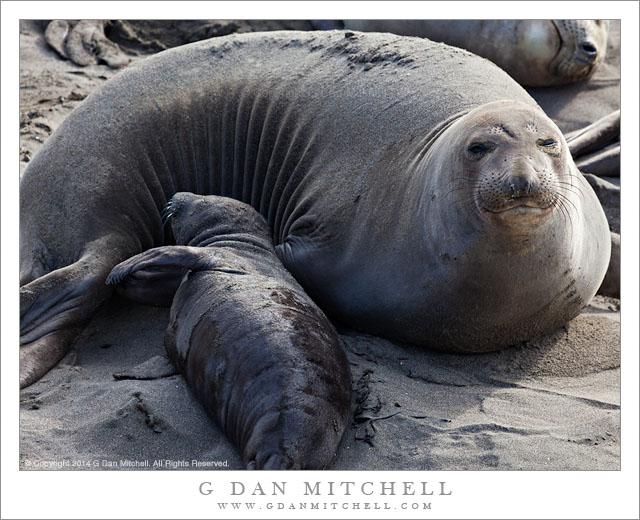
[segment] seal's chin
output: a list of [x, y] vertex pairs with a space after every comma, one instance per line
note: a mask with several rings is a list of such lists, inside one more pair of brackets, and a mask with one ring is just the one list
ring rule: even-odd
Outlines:
[[586, 79], [591, 75], [595, 68], [595, 63], [589, 62], [574, 54], [558, 63], [555, 67], [555, 74], [559, 77], [563, 77], [572, 82], [579, 81]]

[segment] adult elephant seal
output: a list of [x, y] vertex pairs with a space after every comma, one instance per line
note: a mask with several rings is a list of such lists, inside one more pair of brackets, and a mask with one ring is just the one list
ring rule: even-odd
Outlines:
[[266, 221], [254, 209], [244, 203], [222, 197], [177, 193], [167, 205], [166, 220], [170, 219], [177, 246], [165, 246], [148, 250], [118, 265], [108, 277], [108, 284], [135, 279], [125, 290], [135, 292], [150, 282], [148, 297], [157, 285], [157, 273], [165, 273], [169, 279], [178, 274], [181, 282], [173, 300], [165, 342], [167, 352], [207, 410], [240, 450], [245, 464], [251, 469], [322, 469], [333, 459], [350, 414], [351, 402], [349, 365], [332, 325], [277, 258]]
[[607, 46], [608, 24], [607, 20], [347, 20], [343, 23], [347, 28], [364, 31], [389, 32], [402, 35], [425, 37], [469, 50], [494, 62], [521, 84], [530, 87], [550, 86], [576, 82], [588, 78], [604, 58]]
[[58, 362], [80, 330], [113, 289], [103, 282], [117, 263], [166, 241], [160, 215], [168, 199], [178, 191], [225, 195], [252, 205], [268, 220], [279, 259], [328, 315], [354, 328], [403, 342], [457, 352], [479, 352], [493, 350], [552, 331], [577, 315], [598, 289], [609, 262], [610, 240], [605, 215], [592, 189], [575, 167], [562, 134], [522, 88], [498, 67], [466, 51], [424, 40], [389, 35], [346, 32], [277, 32], [244, 34], [199, 42], [160, 53], [118, 74], [79, 105], [32, 159], [21, 182], [21, 383], [28, 386]]
[[113, 68], [125, 67], [130, 61], [117, 45], [106, 37], [105, 30], [109, 23], [105, 20], [82, 20], [78, 21], [52, 20], [47, 25], [44, 33], [45, 41], [62, 57], [70, 60], [76, 64], [82, 66], [99, 63], [105, 63]]

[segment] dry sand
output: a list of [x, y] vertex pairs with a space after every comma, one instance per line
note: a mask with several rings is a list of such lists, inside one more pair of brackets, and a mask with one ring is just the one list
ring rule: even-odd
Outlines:
[[[347, 470], [433, 469], [556, 470], [620, 469], [620, 367], [619, 300], [597, 296], [581, 315], [555, 334], [495, 353], [470, 356], [443, 355], [344, 330], [340, 334], [350, 362], [354, 391], [354, 420], [345, 435], [332, 469]], [[41, 380], [20, 393], [20, 467], [26, 469], [60, 468], [95, 469], [123, 468], [121, 461], [164, 461], [186, 461], [189, 466], [176, 469], [193, 469], [192, 461], [218, 463], [222, 469], [241, 469], [239, 454], [209, 418], [164, 356], [163, 337], [169, 310], [142, 306], [115, 297], [99, 311], [64, 361]], [[117, 72], [101, 64], [82, 68], [62, 60], [44, 44], [41, 28], [36, 23], [21, 23], [21, 172], [44, 140], [85, 96]], [[85, 460], [90, 466], [72, 464]]]

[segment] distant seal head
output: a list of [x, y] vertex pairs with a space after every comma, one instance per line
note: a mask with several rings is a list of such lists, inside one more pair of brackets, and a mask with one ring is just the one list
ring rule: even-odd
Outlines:
[[364, 31], [388, 32], [410, 36], [419, 36], [469, 50], [492, 61], [502, 68], [521, 84], [530, 87], [550, 86], [576, 82], [587, 79], [604, 59], [607, 45], [608, 25], [607, 20], [345, 20], [344, 27]]
[[333, 459], [350, 415], [351, 401], [349, 365], [333, 326], [276, 258], [267, 223], [253, 208], [236, 200], [220, 197], [178, 193], [169, 202], [165, 215], [172, 228], [178, 245], [151, 249], [116, 266], [106, 281], [113, 284], [135, 278], [127, 290], [152, 282], [149, 291], [158, 290], [164, 295], [164, 288], [157, 286], [157, 274], [176, 275], [181, 281], [172, 304], [165, 342], [167, 352], [205, 408], [240, 450], [245, 465], [250, 469], [324, 469]]
[[[550, 332], [578, 314], [600, 285], [609, 261], [610, 239], [606, 218], [594, 192], [574, 166], [564, 138], [524, 89], [497, 66], [464, 50], [418, 38], [336, 31], [252, 33], [217, 38], [162, 52], [122, 71], [81, 103], [31, 160], [21, 182], [21, 382], [29, 385], [56, 364], [97, 307], [114, 291], [103, 282], [114, 266], [132, 256], [167, 243], [161, 215], [166, 202], [178, 191], [223, 195], [248, 203], [267, 219], [278, 259], [326, 314], [347, 326], [402, 342], [453, 351], [477, 352], [496, 349]], [[144, 301], [144, 292], [131, 291]]]

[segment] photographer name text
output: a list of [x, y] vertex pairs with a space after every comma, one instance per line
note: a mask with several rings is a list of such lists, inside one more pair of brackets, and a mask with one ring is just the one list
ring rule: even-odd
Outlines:
[[258, 482], [250, 484], [246, 484], [240, 481], [229, 481], [215, 491], [212, 482], [204, 481], [199, 486], [199, 493], [206, 496], [215, 496], [219, 494], [230, 496], [286, 496], [291, 487], [295, 487], [291, 491], [297, 495], [312, 496], [350, 496], [354, 495], [375, 496], [448, 496], [453, 494], [445, 481], [434, 482], [424, 481], [366, 481], [362, 482], [350, 481], [322, 481], [295, 483], [290, 483], [283, 481]]

